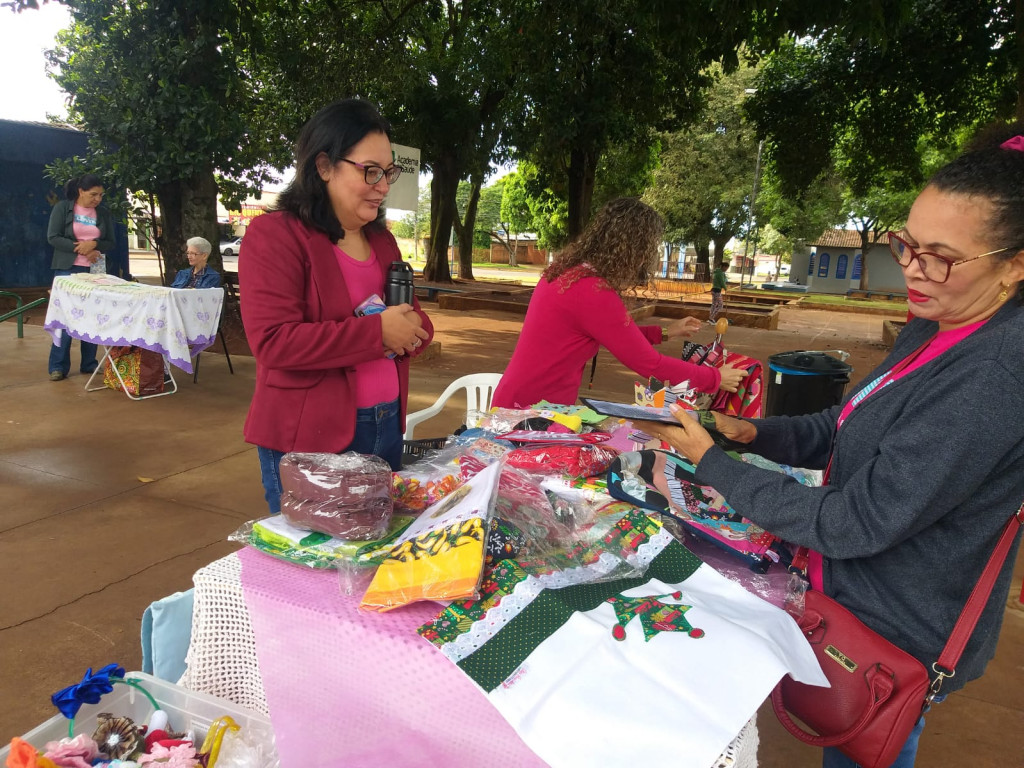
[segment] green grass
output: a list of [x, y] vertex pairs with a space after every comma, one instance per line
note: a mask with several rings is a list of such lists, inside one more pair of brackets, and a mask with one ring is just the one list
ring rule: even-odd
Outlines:
[[802, 306], [817, 305], [840, 306], [850, 307], [891, 309], [898, 312], [905, 308], [908, 303], [904, 300], [894, 300], [856, 299], [834, 294], [807, 294], [801, 302]]

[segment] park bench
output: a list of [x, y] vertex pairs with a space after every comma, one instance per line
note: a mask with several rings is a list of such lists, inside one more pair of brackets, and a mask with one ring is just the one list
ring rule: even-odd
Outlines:
[[459, 289], [447, 288], [430, 285], [415, 285], [415, 291], [420, 298], [424, 298], [428, 301], [436, 301], [438, 294], [458, 294], [463, 292]]
[[849, 289], [846, 293], [847, 298], [861, 299], [884, 298], [890, 301], [898, 299], [902, 300], [906, 298], [904, 295], [893, 292]]

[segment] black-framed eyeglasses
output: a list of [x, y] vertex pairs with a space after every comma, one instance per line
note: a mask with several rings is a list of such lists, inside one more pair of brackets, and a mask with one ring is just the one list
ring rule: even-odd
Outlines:
[[929, 251], [918, 251], [899, 235], [889, 232], [888, 237], [890, 250], [894, 258], [901, 267], [908, 267], [913, 260], [917, 259], [920, 268], [925, 278], [934, 283], [945, 283], [953, 267], [1010, 250], [1010, 248], [1003, 248], [984, 253], [977, 256], [961, 260], [955, 260]]
[[396, 165], [392, 165], [386, 169], [376, 165], [367, 165], [352, 161], [346, 158], [341, 158], [341, 161], [351, 164], [363, 170], [364, 174], [364, 181], [369, 185], [374, 185], [380, 182], [382, 178], [386, 178], [389, 185], [394, 184], [400, 176], [402, 172], [402, 168]]

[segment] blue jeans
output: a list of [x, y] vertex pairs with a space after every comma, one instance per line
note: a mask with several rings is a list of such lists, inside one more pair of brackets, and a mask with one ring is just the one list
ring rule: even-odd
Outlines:
[[[61, 335], [60, 345], [51, 344], [48, 362], [48, 372], [52, 373], [58, 371], [66, 376], [70, 373], [72, 337], [65, 330]], [[80, 344], [81, 359], [80, 372], [91, 374], [97, 368], [97, 345], [83, 340]], [[73, 266], [68, 269], [62, 270], [54, 270], [54, 276], [64, 276], [76, 273], [88, 273], [90, 268], [81, 266]]]
[[[371, 407], [357, 409], [355, 434], [351, 443], [342, 452], [347, 451], [378, 456], [387, 461], [393, 471], [398, 471], [401, 467], [403, 447], [403, 436], [400, 430], [399, 400], [394, 401]], [[261, 470], [261, 477], [270, 514], [279, 514], [282, 489], [278, 464], [285, 453], [258, 445], [257, 449]]]
[[[926, 705], [924, 712], [905, 742], [901, 751], [889, 768], [913, 768], [915, 763], [919, 740], [925, 724], [924, 714], [931, 708]], [[859, 768], [858, 764], [835, 748], [824, 748], [822, 768]], [[939, 703], [946, 698], [943, 694], [935, 697], [934, 702]]]

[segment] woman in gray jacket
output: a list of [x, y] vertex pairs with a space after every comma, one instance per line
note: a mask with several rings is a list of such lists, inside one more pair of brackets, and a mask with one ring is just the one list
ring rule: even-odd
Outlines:
[[[808, 488], [785, 476], [732, 460], [695, 421], [680, 413], [681, 428], [667, 427], [661, 434], [696, 466], [696, 481], [715, 487], [736, 511], [783, 538], [821, 553], [811, 583], [857, 615], [866, 625], [932, 669], [1003, 528], [1024, 500], [1024, 181], [1024, 124], [991, 131], [931, 179], [913, 205], [904, 230], [890, 234], [891, 253], [903, 271], [913, 318], [901, 332], [890, 355], [841, 404], [817, 414], [746, 421], [715, 414], [716, 426], [725, 436], [776, 462], [827, 471], [822, 487]], [[941, 681], [944, 695], [980, 676], [994, 653], [1020, 539], [1019, 535], [954, 675]], [[894, 766], [912, 766], [924, 721], [922, 717]], [[828, 768], [855, 765], [836, 749], [827, 749], [824, 764]]]
[[[54, 205], [49, 221], [47, 237], [54, 250], [52, 262], [55, 277], [90, 271], [90, 266], [115, 246], [112, 219], [108, 210], [99, 206], [103, 198], [104, 190], [101, 180], [95, 174], [86, 174], [68, 182], [64, 187], [65, 198]], [[58, 381], [67, 377], [70, 371], [70, 358], [71, 338], [65, 331], [61, 336], [60, 344], [51, 346], [48, 364], [50, 381]], [[91, 373], [97, 368], [96, 345], [83, 340], [81, 344], [81, 358], [80, 369], [82, 373]]]

